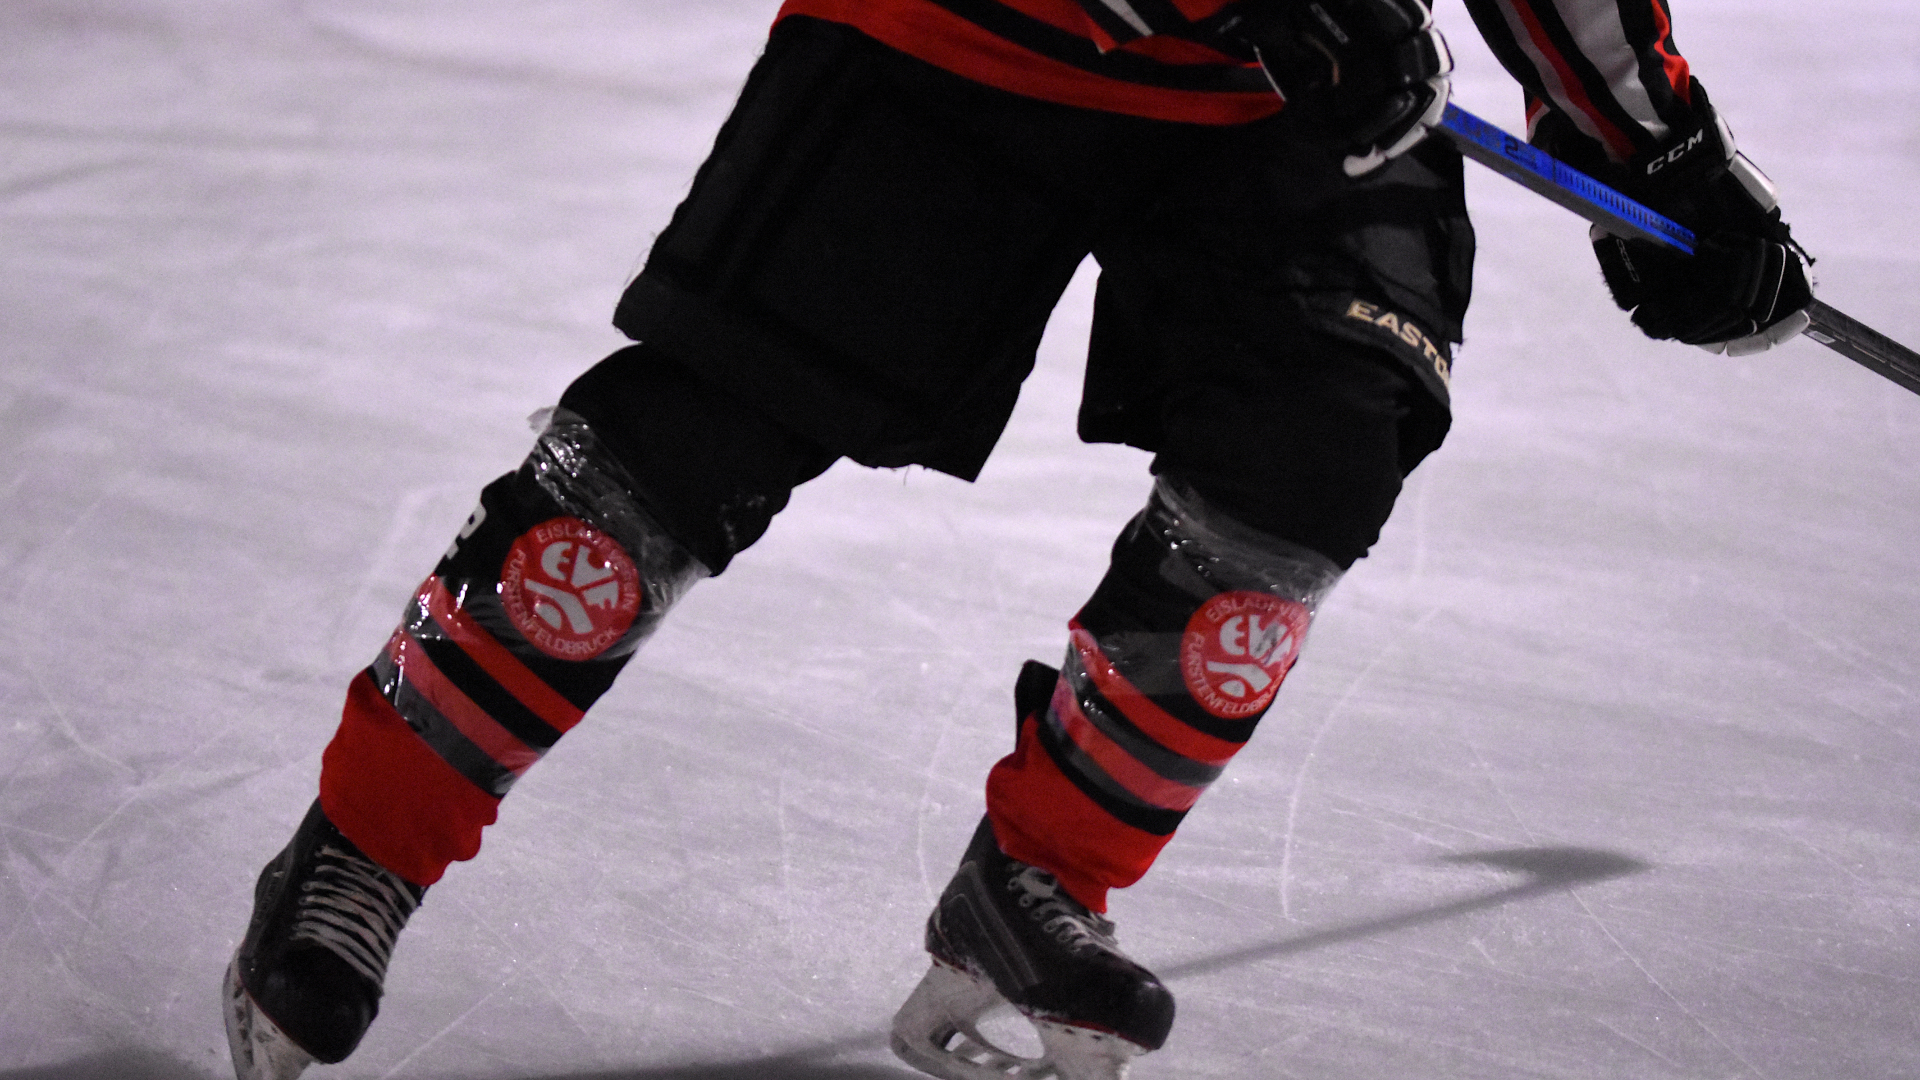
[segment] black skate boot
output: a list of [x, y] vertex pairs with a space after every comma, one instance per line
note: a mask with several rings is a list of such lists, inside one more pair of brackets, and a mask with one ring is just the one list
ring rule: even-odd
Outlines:
[[[1119, 951], [1112, 922], [1084, 907], [1061, 890], [1052, 874], [1003, 855], [988, 821], [983, 820], [927, 925], [927, 944], [933, 966], [894, 1018], [891, 1047], [906, 1063], [945, 1080], [1024, 1080], [1058, 1076], [1063, 1080], [1122, 1080], [1131, 1058], [1163, 1045], [1175, 1015], [1173, 997], [1152, 973]], [[1034, 1025], [1045, 1051], [1041, 1058], [1025, 1058], [995, 1046], [977, 1029], [980, 1018], [1000, 1005], [1010, 1005]]]
[[251, 923], [223, 980], [223, 1001], [229, 1044], [238, 1080], [293, 1080], [312, 1062], [335, 1063], [352, 1053], [377, 1013], [386, 968], [398, 934], [425, 892], [369, 860], [330, 823], [316, 801], [285, 850], [266, 865], [257, 883]]

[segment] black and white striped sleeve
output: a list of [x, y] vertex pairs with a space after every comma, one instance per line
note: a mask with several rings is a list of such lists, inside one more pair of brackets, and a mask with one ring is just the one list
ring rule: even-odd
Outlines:
[[1556, 111], [1618, 162], [1662, 145], [1674, 130], [1686, 127], [1693, 117], [1692, 80], [1688, 64], [1675, 45], [1666, 0], [1465, 0], [1477, 26], [1500, 61], [1522, 83], [1531, 97], [1529, 123], [1538, 121], [1540, 106]]

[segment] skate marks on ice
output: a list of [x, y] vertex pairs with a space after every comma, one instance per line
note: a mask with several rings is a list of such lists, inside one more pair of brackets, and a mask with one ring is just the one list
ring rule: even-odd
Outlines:
[[[1369, 919], [1340, 924], [1313, 932], [1182, 962], [1152, 966], [1171, 985], [1250, 964], [1424, 926], [1652, 869], [1650, 864], [1620, 853], [1584, 847], [1532, 847], [1461, 853], [1434, 861], [1441, 865], [1483, 867], [1524, 875], [1522, 880], [1492, 891]], [[902, 1080], [923, 1075], [899, 1065], [850, 1060], [887, 1053], [888, 1036], [883, 1030], [844, 1037], [766, 1057], [723, 1062], [690, 1063], [528, 1077], [523, 1080]], [[0, 1074], [0, 1080], [17, 1080], [9, 1074]]]
[[109, 1049], [75, 1060], [20, 1069], [0, 1071], [0, 1080], [205, 1080], [210, 1074], [206, 1067], [193, 1065], [175, 1056], [152, 1049], [127, 1046]]
[[[894, 1061], [888, 1048], [886, 1032], [876, 1030], [764, 1057], [709, 1063], [687, 1063], [530, 1077], [524, 1080], [908, 1080], [915, 1077], [924, 1080], [926, 1075]], [[847, 1060], [854, 1057], [884, 1058], [884, 1062]]]

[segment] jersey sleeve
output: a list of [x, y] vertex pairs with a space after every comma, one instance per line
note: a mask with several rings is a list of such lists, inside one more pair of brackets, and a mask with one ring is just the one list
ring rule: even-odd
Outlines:
[[[1598, 156], [1621, 162], [1662, 145], [1674, 131], [1692, 125], [1692, 77], [1687, 63], [1674, 43], [1667, 0], [1464, 0], [1478, 27], [1497, 57], [1527, 90], [1530, 129], [1549, 111], [1559, 114]], [[1225, 0], [1072, 0], [1097, 28], [1103, 49], [1158, 35], [1181, 36], [1229, 5]]]
[[1662, 145], [1674, 130], [1687, 128], [1692, 118], [1693, 83], [1688, 64], [1675, 45], [1666, 0], [1465, 0], [1473, 19], [1498, 59], [1527, 91], [1530, 132], [1548, 111], [1556, 113], [1613, 161], [1623, 161]]

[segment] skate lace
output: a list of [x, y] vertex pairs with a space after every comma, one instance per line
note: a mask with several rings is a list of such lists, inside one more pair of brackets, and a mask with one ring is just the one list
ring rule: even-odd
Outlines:
[[418, 905], [418, 894], [395, 874], [328, 843], [320, 848], [312, 874], [301, 884], [290, 940], [313, 942], [333, 952], [376, 987], [381, 986], [399, 932]]
[[1119, 951], [1113, 922], [1078, 903], [1063, 891], [1054, 875], [1037, 867], [1027, 866], [1007, 880], [1007, 890], [1016, 893], [1016, 903], [1041, 930], [1076, 956], [1094, 950]]

